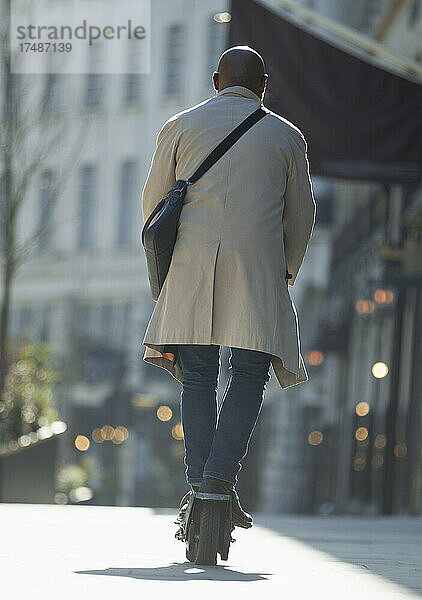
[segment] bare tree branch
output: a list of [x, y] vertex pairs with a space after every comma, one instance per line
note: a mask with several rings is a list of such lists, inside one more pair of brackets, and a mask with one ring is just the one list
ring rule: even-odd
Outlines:
[[[31, 186], [40, 175], [43, 169], [54, 164], [54, 153], [69, 130], [65, 112], [50, 115], [48, 109], [48, 76], [41, 80], [39, 76], [35, 77], [11, 72], [12, 59], [9, 41], [10, 0], [1, 0], [0, 10], [3, 14], [0, 20], [0, 75], [2, 79], [0, 90], [0, 262], [2, 276], [0, 338], [0, 403], [2, 398], [7, 367], [7, 347], [11, 289], [12, 283], [18, 269], [30, 255], [34, 247], [51, 229], [51, 222], [46, 226], [41, 220], [25, 239], [18, 239], [19, 217], [28, 199]], [[88, 129], [81, 124], [80, 131], [65, 163], [61, 161], [59, 174], [48, 194], [46, 209], [52, 214], [55, 206], [63, 195], [74, 170], [80, 150]], [[24, 86], [27, 82], [39, 84], [31, 85], [27, 94]]]

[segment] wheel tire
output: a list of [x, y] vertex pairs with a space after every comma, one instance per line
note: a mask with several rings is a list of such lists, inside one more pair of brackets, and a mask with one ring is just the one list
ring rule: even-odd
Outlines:
[[223, 525], [221, 533], [220, 544], [218, 551], [220, 554], [222, 560], [227, 561], [229, 553], [231, 538], [231, 533], [232, 523], [230, 518], [226, 518]]
[[187, 543], [186, 544], [186, 558], [191, 562], [195, 562], [198, 552], [198, 542], [196, 536], [196, 523], [192, 520], [189, 526], [186, 538]]
[[213, 502], [204, 502], [201, 508], [200, 517], [200, 532], [197, 557], [195, 563], [203, 565], [217, 565], [217, 553], [219, 545], [220, 525], [220, 512], [217, 505]]

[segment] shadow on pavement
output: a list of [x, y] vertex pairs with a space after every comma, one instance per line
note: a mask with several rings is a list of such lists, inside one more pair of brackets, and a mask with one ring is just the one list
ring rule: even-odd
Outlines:
[[254, 518], [255, 524], [286, 537], [294, 539], [312, 548], [325, 553], [345, 563], [352, 564], [392, 582], [406, 587], [410, 590], [422, 593], [422, 519], [418, 517], [372, 517], [334, 516], [328, 517], [310, 516], [268, 515], [262, 514]]
[[221, 565], [213, 566], [206, 566], [198, 565], [188, 562], [180, 563], [174, 562], [172, 564], [160, 567], [140, 568], [109, 568], [102, 570], [74, 571], [79, 574], [102, 575], [124, 577], [128, 577], [137, 579], [171, 581], [204, 580], [208, 580], [246, 582], [269, 579], [264, 575], [272, 575], [269, 573], [247, 573], [241, 572], [227, 568]]

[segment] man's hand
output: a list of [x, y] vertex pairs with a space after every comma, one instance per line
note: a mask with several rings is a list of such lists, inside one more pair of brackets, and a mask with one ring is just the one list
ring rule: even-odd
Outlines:
[[316, 208], [309, 171], [309, 164], [307, 156], [307, 143], [302, 133], [298, 130], [293, 132], [290, 138], [292, 151], [284, 199], [283, 224], [285, 255], [288, 271], [291, 276], [288, 280], [288, 285], [293, 285], [301, 265], [314, 227], [316, 212]]

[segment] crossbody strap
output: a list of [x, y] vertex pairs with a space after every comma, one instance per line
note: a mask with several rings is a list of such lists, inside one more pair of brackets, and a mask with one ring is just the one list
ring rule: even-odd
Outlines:
[[197, 169], [194, 173], [187, 181], [188, 184], [193, 184], [221, 158], [240, 138], [243, 135], [255, 124], [268, 113], [268, 110], [261, 107], [259, 107], [237, 126], [231, 133], [226, 136], [206, 158]]

